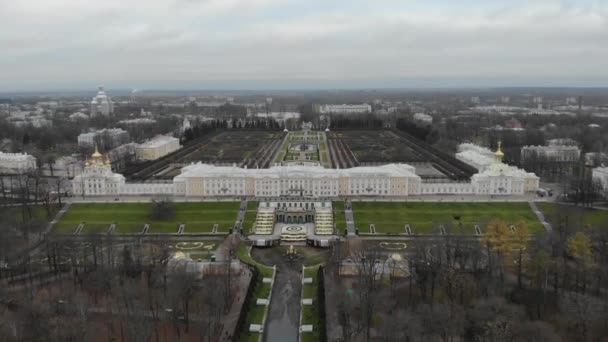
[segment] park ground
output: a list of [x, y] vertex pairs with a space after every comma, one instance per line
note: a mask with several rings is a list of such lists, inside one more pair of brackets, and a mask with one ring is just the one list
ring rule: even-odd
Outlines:
[[[375, 224], [376, 234], [405, 234], [405, 224], [409, 225], [413, 234], [439, 234], [441, 224], [448, 233], [463, 234], [475, 234], [475, 225], [479, 225], [482, 231], [487, 223], [494, 219], [500, 219], [508, 224], [527, 223], [530, 233], [541, 233], [544, 228], [527, 202], [353, 202], [352, 206], [355, 224], [361, 234], [370, 233], [370, 224]], [[239, 202], [175, 202], [175, 216], [166, 220], [154, 220], [150, 218], [152, 203], [74, 203], [67, 212], [55, 226], [55, 232], [63, 234], [73, 233], [80, 223], [84, 223], [83, 234], [92, 233], [105, 233], [111, 224], [116, 224], [114, 233], [141, 233], [145, 224], [150, 224], [149, 233], [177, 233], [180, 224], [185, 224], [185, 233], [211, 233], [215, 224], [219, 224], [217, 232], [227, 232], [235, 223], [239, 208]], [[538, 202], [538, 207], [550, 224], [558, 224], [559, 217], [568, 214], [570, 222], [586, 227], [599, 227], [608, 221], [608, 210], [583, 209], [569, 205], [560, 207], [556, 203]], [[334, 221], [339, 235], [345, 230], [344, 202], [335, 200], [332, 204]], [[242, 224], [245, 233], [250, 232], [256, 217], [259, 201], [249, 201]], [[42, 217], [47, 215], [41, 208], [37, 208], [35, 215]], [[15, 217], [19, 218], [19, 213], [15, 211]]]
[[83, 233], [105, 233], [111, 224], [116, 224], [115, 233], [137, 233], [141, 232], [145, 224], [150, 224], [150, 233], [176, 233], [180, 224], [185, 224], [185, 233], [212, 232], [214, 223], [219, 225], [218, 232], [227, 232], [234, 225], [239, 208], [239, 202], [175, 202], [175, 214], [171, 219], [163, 220], [151, 220], [150, 215], [152, 203], [73, 203], [68, 211], [55, 226], [56, 232], [67, 234], [74, 232], [80, 223], [84, 223]]
[[375, 224], [376, 232], [390, 234], [405, 233], [405, 225], [409, 224], [414, 234], [440, 234], [439, 228], [442, 224], [448, 233], [475, 234], [474, 226], [478, 225], [482, 228], [493, 219], [499, 219], [504, 221], [508, 224], [515, 224], [524, 221], [532, 233], [543, 232], [543, 227], [527, 202], [503, 203], [492, 202], [488, 203], [478, 202], [472, 203], [459, 202], [352, 202], [355, 224], [360, 233], [369, 233], [370, 224]]
[[541, 202], [536, 204], [539, 209], [544, 215], [546, 220], [554, 226], [556, 227], [560, 224], [560, 220], [568, 220], [568, 224], [573, 224], [585, 228], [608, 228], [608, 210], [602, 209], [594, 209], [577, 207], [569, 204], [560, 205], [560, 204], [544, 202]]

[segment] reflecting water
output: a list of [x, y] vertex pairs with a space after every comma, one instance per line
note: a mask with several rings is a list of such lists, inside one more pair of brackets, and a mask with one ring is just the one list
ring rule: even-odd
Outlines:
[[272, 298], [268, 323], [266, 327], [266, 336], [265, 340], [268, 342], [284, 342], [297, 341], [299, 326], [300, 277], [299, 273], [293, 270], [282, 268], [278, 273]]
[[266, 341], [269, 342], [296, 341], [298, 336], [298, 327], [291, 321], [286, 313], [280, 319], [274, 320], [269, 322], [267, 329], [267, 335]]

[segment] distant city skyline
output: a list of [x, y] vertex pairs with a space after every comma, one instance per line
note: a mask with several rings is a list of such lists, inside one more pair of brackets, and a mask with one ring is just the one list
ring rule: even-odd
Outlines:
[[608, 3], [593, 0], [495, 1], [466, 0], [456, 3], [449, 1], [326, 1], [316, 0], [301, 2], [286, 0], [169, 0], [157, 3], [140, 0], [107, 0], [100, 2], [77, 0], [58, 0], [51, 3], [40, 0], [0, 1], [0, 45], [5, 48], [0, 58], [1, 92], [76, 89], [93, 89], [101, 83], [109, 89], [223, 89], [227, 90], [296, 89], [438, 88], [531, 86], [548, 87], [602, 87], [608, 85], [608, 48], [603, 42], [608, 41]]

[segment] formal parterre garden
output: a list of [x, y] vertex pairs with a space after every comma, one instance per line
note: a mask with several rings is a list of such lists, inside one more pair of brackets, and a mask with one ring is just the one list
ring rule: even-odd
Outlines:
[[569, 204], [563, 205], [545, 202], [540, 202], [536, 205], [544, 215], [546, 220], [554, 226], [558, 225], [562, 222], [567, 220], [569, 225], [578, 225], [582, 228], [608, 228], [608, 210], [593, 209], [577, 207]]
[[302, 141], [306, 140], [312, 142], [319, 141], [323, 139], [323, 132], [315, 131], [308, 131], [310, 132], [306, 133], [303, 131], [296, 131], [294, 132], [290, 132], [288, 140], [293, 141], [301, 140]]
[[280, 133], [276, 133], [261, 131], [234, 131], [232, 132], [224, 132], [214, 137], [208, 142], [192, 153], [182, 158], [181, 162], [197, 162], [199, 161], [207, 163], [228, 163], [239, 162], [254, 155], [257, 150], [270, 141], [280, 139]]
[[351, 150], [359, 162], [418, 162], [427, 161], [427, 159], [411, 148], [406, 144], [400, 138], [390, 131], [345, 131], [335, 133], [336, 138], [341, 139]]
[[325, 142], [321, 141], [319, 145], [319, 152], [320, 160], [323, 166], [329, 168], [331, 168], [331, 164], [328, 150]]
[[360, 233], [370, 233], [370, 224], [375, 224], [376, 234], [406, 234], [405, 225], [409, 224], [413, 234], [438, 234], [442, 232], [440, 226], [444, 227], [446, 233], [461, 234], [475, 234], [475, 225], [479, 225], [482, 231], [487, 223], [494, 219], [499, 219], [514, 225], [521, 221], [526, 223], [530, 232], [535, 233], [543, 232], [544, 228], [532, 210], [527, 202], [511, 202], [507, 203], [487, 202], [434, 202], [430, 203], [420, 202], [353, 202], [352, 205], [355, 224]]
[[114, 233], [138, 233], [142, 232], [144, 225], [150, 224], [148, 233], [177, 233], [180, 224], [185, 224], [184, 233], [212, 232], [214, 224], [219, 224], [217, 231], [227, 233], [234, 225], [239, 208], [240, 202], [175, 202], [175, 214], [172, 218], [165, 220], [152, 220], [150, 216], [152, 203], [74, 203], [68, 211], [55, 226], [56, 233], [72, 234], [80, 224], [85, 224], [81, 234], [94, 233], [106, 233], [111, 224], [116, 224]]
[[320, 161], [325, 164], [329, 164], [329, 155], [323, 139], [324, 132], [320, 132], [312, 131], [308, 132], [308, 135], [301, 131], [297, 131], [295, 132], [290, 132], [286, 141], [280, 149], [276, 157], [275, 162], [290, 161], [299, 160], [301, 156], [300, 152], [297, 148], [298, 144], [306, 142], [316, 145], [315, 146], [314, 150], [304, 151], [305, 159], [311, 161]]

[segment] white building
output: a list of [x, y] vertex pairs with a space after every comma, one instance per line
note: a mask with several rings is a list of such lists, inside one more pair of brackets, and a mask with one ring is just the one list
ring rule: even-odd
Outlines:
[[432, 124], [433, 120], [433, 117], [427, 114], [421, 113], [415, 113], [413, 117], [414, 120], [425, 124]]
[[579, 161], [581, 152], [577, 146], [552, 144], [548, 146], [525, 146], [521, 148], [521, 158], [522, 162], [527, 160], [540, 159], [548, 161], [563, 162], [575, 162]]
[[516, 167], [505, 164], [502, 161], [504, 154], [499, 148], [497, 152], [493, 152], [486, 148], [472, 144], [466, 143], [460, 145], [456, 158], [478, 169], [480, 172], [472, 176], [471, 183], [473, 189], [473, 193], [482, 195], [521, 194], [536, 191], [539, 187], [540, 178], [533, 173], [530, 173]]
[[169, 136], [160, 135], [144, 143], [137, 146], [135, 150], [137, 159], [142, 160], [155, 160], [164, 156], [177, 150], [181, 147], [179, 143], [179, 139]]
[[78, 136], [78, 143], [79, 147], [91, 147], [97, 144], [103, 146], [104, 149], [111, 149], [121, 145], [129, 141], [129, 136], [128, 132], [120, 128], [113, 128], [111, 129], [104, 129], [93, 132], [83, 133]]
[[45, 115], [45, 111], [39, 108], [34, 111], [17, 111], [11, 112], [9, 118], [8, 116], [7, 121], [16, 127], [25, 127], [30, 125], [37, 128], [46, 127], [52, 126], [52, 121], [48, 119]]
[[487, 148], [470, 143], [463, 143], [459, 145], [458, 150], [459, 152], [454, 155], [459, 160], [465, 163], [474, 167], [480, 171], [484, 170], [494, 163], [495, 157], [494, 152]]
[[111, 166], [109, 158], [102, 155], [96, 150], [86, 163], [84, 170], [81, 174], [75, 176], [72, 182], [72, 190], [74, 196], [107, 196], [130, 195], [170, 195], [174, 194], [174, 188], [173, 184], [161, 183], [140, 183], [130, 184], [125, 182], [124, 176], [113, 172]]
[[[53, 176], [63, 176], [71, 178], [78, 174], [82, 173], [84, 170], [84, 163], [73, 156], [63, 156], [54, 161], [53, 166]], [[48, 173], [50, 174], [50, 169], [48, 169]]]
[[111, 163], [112, 169], [122, 169], [126, 167], [128, 163], [135, 161], [136, 157], [136, 152], [137, 143], [128, 143], [119, 146], [109, 151], [108, 151], [107, 155]]
[[220, 167], [200, 163], [187, 166], [182, 169], [182, 173], [174, 178], [176, 195], [212, 197], [221, 196], [245, 196], [268, 197], [293, 196], [320, 197], [359, 196], [406, 196], [411, 193], [417, 193], [421, 178], [414, 173], [414, 167], [404, 164], [391, 164], [375, 167], [359, 167], [348, 169], [327, 169], [320, 166], [277, 166], [266, 169], [245, 169], [237, 167]]
[[75, 112], [69, 116], [70, 121], [88, 120], [89, 118], [89, 116], [81, 112]]
[[132, 119], [122, 120], [117, 123], [119, 124], [133, 126], [144, 125], [148, 125], [155, 124], [157, 121], [155, 119], [147, 118], [134, 118], [136, 119]]
[[[111, 172], [109, 162], [103, 160], [99, 153], [94, 154], [92, 159], [74, 185], [75, 195], [82, 192], [86, 195], [145, 195], [166, 194], [199, 198], [231, 196], [264, 197], [276, 198], [285, 197], [318, 198], [357, 197], [394, 197], [401, 198], [413, 195], [520, 195], [538, 190], [539, 178], [533, 174], [502, 163], [503, 152], [499, 149], [494, 155], [493, 163], [477, 174], [473, 176], [470, 182], [424, 182], [415, 172], [415, 167], [405, 164], [389, 164], [380, 166], [358, 167], [347, 169], [326, 169], [319, 165], [308, 166], [298, 165], [275, 166], [267, 169], [252, 169], [204, 164], [192, 164], [182, 168], [181, 174], [175, 177], [172, 183], [159, 183], [125, 184], [122, 176]], [[108, 186], [99, 184], [108, 181]]]
[[605, 197], [608, 197], [608, 167], [597, 167], [599, 168], [594, 168], [592, 173], [593, 177], [593, 179], [598, 181], [601, 183]]
[[370, 104], [365, 103], [363, 104], [349, 104], [351, 105], [344, 104], [339, 105], [335, 104], [319, 105], [319, 113], [323, 114], [336, 113], [340, 114], [343, 113], [370, 113], [372, 109]]
[[121, 193], [125, 183], [124, 176], [112, 172], [109, 159], [103, 157], [96, 149], [91, 158], [86, 162], [84, 172], [74, 177], [72, 184], [73, 196], [88, 196], [111, 195], [117, 195]]
[[27, 172], [36, 168], [36, 158], [30, 155], [23, 153], [5, 153], [0, 151], [0, 172], [17, 173]]
[[110, 116], [114, 111], [113, 103], [111, 99], [105, 92], [103, 86], [99, 86], [97, 95], [93, 98], [90, 104], [90, 116], [93, 117], [98, 116], [96, 115]]

